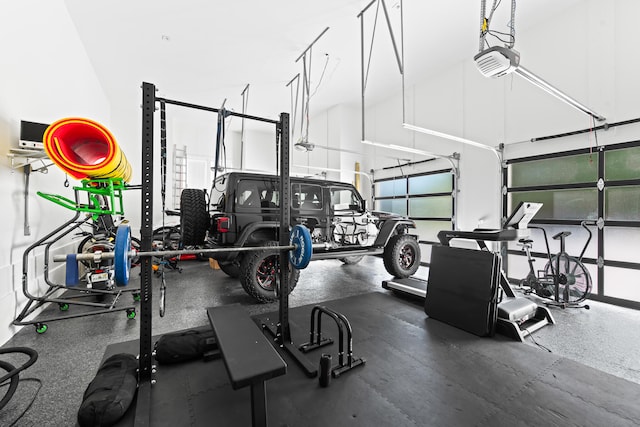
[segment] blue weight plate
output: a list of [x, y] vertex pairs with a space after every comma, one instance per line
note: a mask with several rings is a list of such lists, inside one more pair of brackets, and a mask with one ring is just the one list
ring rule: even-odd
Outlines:
[[289, 251], [289, 260], [293, 267], [297, 269], [303, 269], [307, 267], [311, 259], [312, 253], [312, 242], [310, 234], [307, 228], [301, 225], [297, 225], [291, 230], [289, 242], [292, 245], [296, 247]]
[[115, 241], [114, 256], [115, 280], [117, 286], [126, 286], [129, 282], [131, 263], [131, 259], [129, 255], [131, 248], [131, 233], [129, 225], [125, 224], [121, 224], [117, 229]]

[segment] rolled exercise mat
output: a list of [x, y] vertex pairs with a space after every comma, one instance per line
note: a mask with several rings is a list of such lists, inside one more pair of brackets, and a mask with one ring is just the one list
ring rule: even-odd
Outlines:
[[101, 124], [86, 118], [65, 118], [55, 122], [48, 127], [44, 134], [43, 140], [45, 151], [52, 161], [65, 172], [77, 179], [121, 178], [125, 182], [129, 182], [132, 174], [131, 166], [110, 131]]

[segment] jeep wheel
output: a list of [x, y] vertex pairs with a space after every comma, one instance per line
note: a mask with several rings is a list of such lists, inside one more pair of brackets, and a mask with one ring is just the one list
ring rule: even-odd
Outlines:
[[[248, 252], [243, 258], [240, 269], [241, 274], [240, 279], [243, 288], [247, 293], [258, 301], [264, 303], [272, 302], [277, 300], [276, 289], [276, 281], [279, 281], [278, 254], [272, 251], [263, 250]], [[299, 270], [293, 269], [290, 265], [289, 286], [289, 293], [296, 287], [299, 276]], [[277, 242], [268, 242], [266, 246], [277, 246]]]
[[240, 263], [236, 262], [219, 262], [218, 264], [220, 268], [220, 270], [230, 277], [233, 278], [238, 278], [240, 275]]
[[339, 259], [341, 262], [347, 265], [353, 265], [358, 263], [365, 257], [362, 255], [356, 255], [352, 256], [349, 256], [342, 258]]
[[205, 191], [197, 189], [184, 189], [181, 194], [180, 209], [180, 219], [182, 242], [183, 246], [189, 246], [202, 245], [204, 242], [209, 223], [209, 215], [207, 209], [205, 198]]
[[406, 278], [414, 274], [417, 270], [420, 264], [420, 247], [415, 237], [407, 234], [400, 234], [391, 237], [385, 248], [383, 257], [384, 265], [388, 273], [398, 278]]

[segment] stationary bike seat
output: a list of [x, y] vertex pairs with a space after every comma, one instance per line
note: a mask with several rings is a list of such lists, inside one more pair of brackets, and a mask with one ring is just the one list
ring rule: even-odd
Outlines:
[[553, 236], [553, 239], [557, 240], [563, 237], [567, 237], [571, 235], [571, 232], [567, 231], [563, 231]]

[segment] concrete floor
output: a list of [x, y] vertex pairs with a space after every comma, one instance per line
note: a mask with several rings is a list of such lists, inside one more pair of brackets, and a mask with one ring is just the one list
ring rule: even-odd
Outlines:
[[[39, 378], [43, 385], [31, 408], [16, 426], [61, 426], [74, 425], [84, 389], [94, 377], [107, 345], [138, 338], [138, 321], [127, 319], [124, 311], [109, 314], [52, 322], [44, 335], [36, 334], [33, 327], [25, 327], [2, 347], [25, 346], [33, 348], [40, 353], [36, 364], [21, 374], [21, 378]], [[640, 384], [640, 312], [590, 301], [591, 310], [570, 310], [552, 309], [557, 324], [539, 330], [534, 337], [540, 348], [529, 338], [526, 345], [534, 346], [539, 351], [550, 351], [611, 374]], [[153, 327], [154, 335], [207, 324], [206, 307], [234, 303], [243, 304], [252, 315], [276, 311], [277, 304], [257, 304], [245, 294], [238, 282], [218, 270], [212, 270], [206, 262], [189, 261], [181, 263], [182, 273], [167, 271], [166, 276], [168, 290], [166, 315], [160, 319], [157, 307], [154, 311]], [[301, 275], [298, 285], [289, 298], [292, 307], [370, 292], [390, 292], [381, 289], [381, 282], [389, 278], [379, 258], [367, 257], [360, 264], [349, 266], [333, 260], [313, 262]], [[22, 380], [13, 398], [0, 414], [0, 425], [8, 425], [24, 410], [35, 394], [39, 383]], [[17, 356], [1, 355], [1, 359], [18, 365], [21, 359]], [[154, 301], [158, 295], [159, 280], [154, 281]], [[131, 286], [139, 285], [134, 269]], [[422, 310], [422, 303], [415, 300], [416, 310]], [[426, 277], [427, 273], [421, 269], [417, 276]], [[72, 305], [71, 310], [81, 309]]]

